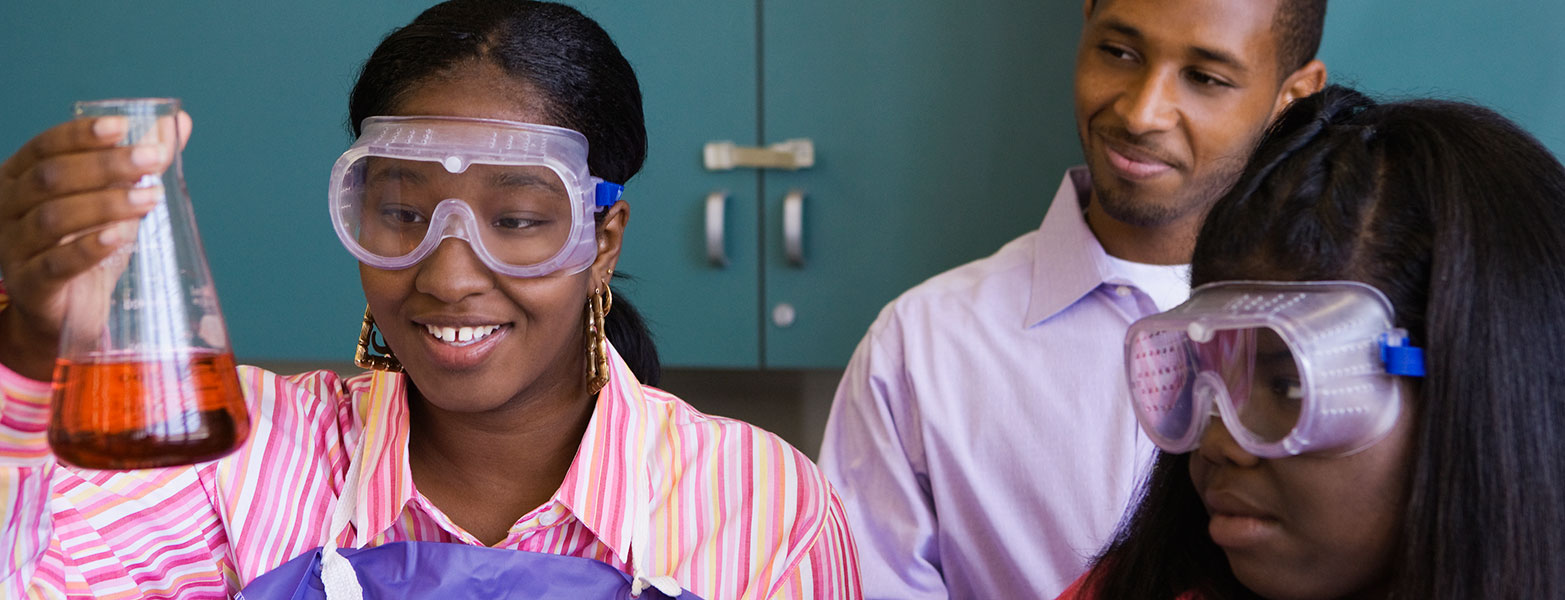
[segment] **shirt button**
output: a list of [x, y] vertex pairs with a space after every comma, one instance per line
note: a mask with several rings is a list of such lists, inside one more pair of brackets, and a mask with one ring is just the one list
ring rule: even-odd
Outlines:
[[1128, 297], [1132, 295], [1132, 289], [1128, 286], [1121, 285], [1117, 286], [1115, 291], [1118, 296], [1122, 297]]
[[549, 526], [555, 523], [558, 519], [558, 515], [554, 512], [550, 511], [539, 515], [538, 519], [537, 519], [540, 526]]

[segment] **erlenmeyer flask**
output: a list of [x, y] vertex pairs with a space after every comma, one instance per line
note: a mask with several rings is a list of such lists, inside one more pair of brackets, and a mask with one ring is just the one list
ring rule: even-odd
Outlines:
[[117, 99], [75, 104], [77, 117], [126, 116], [129, 125], [123, 145], [160, 143], [175, 154], [165, 173], [143, 177], [134, 187], [161, 191], [156, 207], [136, 224], [112, 224], [135, 241], [70, 283], [59, 354], [53, 381], [52, 419], [48, 437], [56, 457], [70, 464], [94, 469], [136, 469], [188, 464], [215, 459], [237, 449], [249, 435], [248, 417], [209, 268], [198, 236], [179, 158], [178, 101], [174, 99]]

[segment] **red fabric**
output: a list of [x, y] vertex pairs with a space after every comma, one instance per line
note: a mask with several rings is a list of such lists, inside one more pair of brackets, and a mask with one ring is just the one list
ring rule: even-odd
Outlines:
[[1091, 571], [1079, 577], [1066, 588], [1055, 600], [1091, 600], [1096, 595], [1084, 592], [1083, 587], [1087, 577]]

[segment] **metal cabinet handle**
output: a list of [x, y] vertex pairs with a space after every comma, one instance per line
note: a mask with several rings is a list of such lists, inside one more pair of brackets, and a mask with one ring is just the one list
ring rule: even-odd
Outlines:
[[805, 192], [801, 189], [796, 188], [790, 190], [783, 201], [783, 233], [785, 249], [788, 260], [791, 265], [797, 267], [803, 267], [805, 262], [804, 253], [803, 229]]
[[725, 247], [725, 211], [728, 194], [727, 190], [717, 190], [710, 193], [705, 199], [705, 225], [706, 253], [708, 262], [715, 267], [726, 267], [729, 263]]
[[736, 168], [761, 168], [795, 170], [812, 167], [814, 163], [814, 153], [813, 142], [807, 138], [788, 140], [765, 148], [755, 147], [740, 147], [729, 141], [718, 141], [708, 142], [704, 148], [704, 160], [705, 168], [710, 171], [724, 171]]

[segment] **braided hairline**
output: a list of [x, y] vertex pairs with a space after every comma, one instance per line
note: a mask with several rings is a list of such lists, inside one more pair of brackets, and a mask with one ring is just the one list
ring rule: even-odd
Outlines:
[[[1212, 211], [1222, 216], [1203, 225], [1224, 231], [1223, 236], [1206, 236], [1207, 247], [1197, 246], [1196, 253], [1208, 267], [1193, 275], [1198, 283], [1226, 278], [1225, 273], [1274, 271], [1281, 265], [1290, 265], [1302, 275], [1330, 271], [1335, 278], [1345, 276], [1343, 256], [1356, 257], [1369, 240], [1355, 240], [1354, 252], [1343, 252], [1341, 245], [1332, 245], [1338, 258], [1327, 264], [1300, 264], [1303, 257], [1286, 242], [1271, 243], [1267, 240], [1308, 241], [1330, 233], [1294, 231], [1291, 227], [1295, 220], [1278, 218], [1274, 213], [1329, 209], [1332, 196], [1338, 192], [1356, 195], [1377, 193], [1380, 183], [1338, 179], [1360, 174], [1351, 169], [1338, 173], [1332, 166], [1369, 159], [1367, 141], [1373, 136], [1371, 131], [1354, 123], [1355, 117], [1376, 104], [1362, 94], [1334, 85], [1319, 94], [1300, 101], [1283, 113], [1266, 134], [1269, 141], [1261, 151], [1252, 157], [1239, 184], [1218, 201], [1229, 209]], [[1327, 220], [1339, 236], [1342, 231], [1366, 232], [1343, 226], [1341, 219]], [[1364, 215], [1352, 215], [1354, 227], [1363, 224]]]

